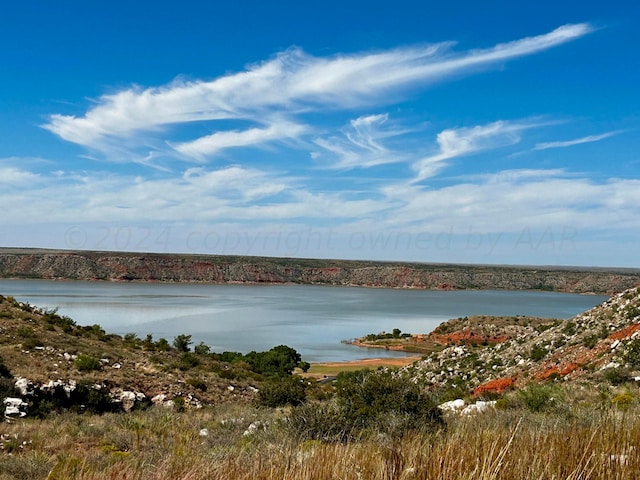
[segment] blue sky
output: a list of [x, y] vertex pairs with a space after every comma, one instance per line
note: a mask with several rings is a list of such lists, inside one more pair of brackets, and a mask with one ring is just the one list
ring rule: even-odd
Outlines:
[[0, 207], [3, 213], [0, 245], [57, 248], [503, 264], [586, 265], [640, 267], [637, 237], [640, 230], [640, 61], [640, 9], [635, 2], [468, 2], [283, 2], [81, 2], [61, 1], [10, 2], [0, 19]]

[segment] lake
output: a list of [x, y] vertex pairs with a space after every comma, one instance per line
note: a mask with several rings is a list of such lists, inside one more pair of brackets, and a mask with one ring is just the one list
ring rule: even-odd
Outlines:
[[80, 325], [100, 324], [108, 333], [135, 333], [143, 338], [150, 332], [155, 340], [164, 336], [171, 342], [177, 334], [191, 334], [195, 343], [203, 341], [215, 351], [262, 351], [283, 343], [297, 349], [307, 361], [344, 361], [364, 358], [405, 355], [378, 349], [365, 349], [344, 344], [340, 341], [399, 327], [403, 332], [427, 333], [447, 319], [473, 315], [524, 315], [567, 319], [606, 300], [605, 296], [571, 294], [531, 291], [446, 291], [385, 289], [297, 285], [235, 285], [97, 282], [0, 279], [0, 293], [41, 307], [58, 308], [60, 314], [69, 316]]

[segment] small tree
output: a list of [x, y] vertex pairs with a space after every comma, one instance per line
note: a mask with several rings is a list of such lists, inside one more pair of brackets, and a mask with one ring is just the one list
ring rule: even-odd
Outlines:
[[245, 359], [253, 371], [264, 375], [273, 376], [286, 376], [291, 374], [301, 361], [301, 355], [294, 349], [285, 345], [281, 345], [264, 352], [251, 352], [245, 356]]
[[154, 343], [152, 334], [147, 334], [143, 342], [144, 349], [148, 351], [154, 351], [156, 347]]
[[210, 347], [203, 342], [200, 342], [199, 344], [194, 347], [194, 352], [199, 355], [205, 355], [209, 353], [210, 351]]
[[175, 348], [179, 351], [183, 352], [187, 352], [190, 350], [190, 346], [193, 342], [192, 341], [192, 336], [190, 335], [181, 334], [174, 338], [173, 344]]
[[167, 351], [171, 349], [171, 345], [170, 347], [168, 340], [164, 338], [160, 338], [156, 343], [155, 341], [155, 348], [159, 351]]

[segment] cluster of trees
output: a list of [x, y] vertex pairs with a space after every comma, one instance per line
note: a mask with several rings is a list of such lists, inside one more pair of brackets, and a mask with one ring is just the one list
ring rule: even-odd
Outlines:
[[384, 331], [376, 334], [368, 334], [363, 338], [367, 341], [372, 341], [390, 339], [398, 339], [411, 337], [411, 333], [402, 333], [399, 328], [394, 328], [391, 333], [385, 332]]
[[[232, 364], [242, 362], [247, 365], [252, 371], [261, 375], [272, 377], [290, 376], [295, 368], [300, 368], [305, 372], [310, 368], [310, 364], [302, 360], [301, 355], [294, 349], [285, 345], [276, 346], [267, 351], [260, 352], [252, 351], [246, 354], [226, 351], [222, 353], [210, 352], [210, 347], [202, 342], [195, 346], [193, 351], [197, 355], [207, 355], [214, 360]], [[173, 345], [180, 352], [187, 353], [191, 352], [192, 336], [182, 334], [174, 338]]]

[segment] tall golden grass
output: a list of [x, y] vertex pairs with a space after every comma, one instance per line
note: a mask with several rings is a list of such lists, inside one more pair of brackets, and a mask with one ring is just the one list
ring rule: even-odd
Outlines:
[[[623, 411], [613, 407], [602, 410], [578, 407], [574, 409], [542, 414], [522, 409], [502, 410], [476, 417], [450, 419], [446, 428], [429, 432], [413, 432], [397, 438], [374, 432], [357, 441], [345, 443], [323, 443], [316, 441], [295, 441], [280, 420], [287, 413], [236, 405], [178, 413], [159, 408], [129, 414], [83, 415], [66, 414], [43, 420], [24, 420], [2, 425], [4, 452], [0, 454], [0, 478], [39, 479], [280, 479], [372, 479], [541, 479], [640, 479], [640, 407], [632, 405]], [[263, 422], [254, 434], [244, 435], [249, 424], [257, 420]], [[207, 428], [207, 436], [199, 433]]]

